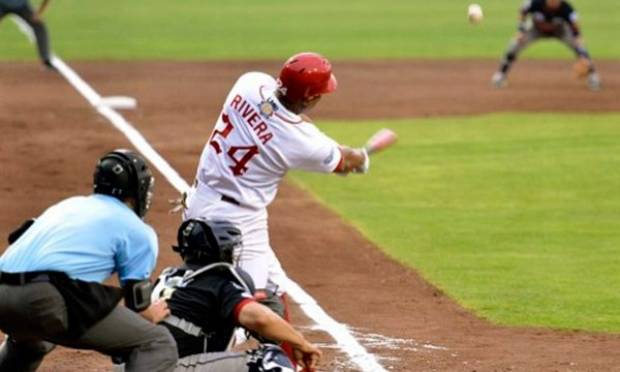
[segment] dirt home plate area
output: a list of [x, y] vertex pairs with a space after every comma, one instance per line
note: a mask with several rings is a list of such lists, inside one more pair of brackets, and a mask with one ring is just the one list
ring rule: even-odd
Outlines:
[[[620, 336], [571, 331], [501, 327], [473, 315], [412, 271], [388, 258], [352, 228], [305, 193], [285, 182], [269, 213], [272, 244], [290, 277], [308, 291], [333, 318], [349, 326], [359, 341], [388, 371], [620, 371]], [[609, 62], [599, 63], [605, 86], [601, 92], [589, 92], [583, 83], [570, 78], [571, 68], [569, 62], [523, 62], [516, 67], [508, 90], [491, 89], [488, 82], [496, 62], [474, 61], [435, 62], [430, 60], [391, 62], [334, 62], [340, 91], [324, 100], [312, 117], [316, 119], [379, 119], [476, 114], [501, 111], [597, 112], [620, 111], [620, 65]], [[1, 63], [0, 74], [0, 121], [2, 125], [0, 195], [0, 236], [4, 236], [23, 219], [38, 215], [50, 204], [77, 193], [90, 193], [92, 172], [96, 159], [110, 149], [130, 146], [125, 138], [111, 127], [60, 75], [44, 71], [34, 63]], [[249, 69], [277, 73], [280, 63], [253, 62], [211, 63], [102, 63], [72, 63], [73, 68], [103, 96], [126, 95], [138, 99], [138, 109], [122, 112], [187, 181], [192, 181], [200, 154], [226, 94], [236, 77]], [[168, 200], [178, 196], [172, 187], [157, 173], [156, 196], [148, 220], [158, 230], [161, 246], [157, 271], [180, 262], [171, 249], [180, 217], [168, 214]], [[110, 371], [111, 361], [96, 353], [59, 348], [48, 357], [39, 371]], [[323, 348], [324, 355], [320, 371], [353, 371], [357, 369], [326, 334], [313, 330], [311, 322], [297, 309], [292, 321]]]

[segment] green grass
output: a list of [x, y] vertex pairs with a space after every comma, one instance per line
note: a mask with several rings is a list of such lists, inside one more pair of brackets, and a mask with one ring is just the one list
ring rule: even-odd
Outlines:
[[499, 114], [472, 118], [428, 119], [395, 122], [327, 123], [321, 126], [326, 132], [345, 143], [360, 144], [379, 127], [388, 126], [400, 133], [398, 146], [373, 158], [370, 175], [342, 177], [294, 173], [293, 179], [308, 188], [328, 206], [338, 212], [390, 255], [415, 268], [464, 306], [493, 321], [503, 324], [620, 332], [620, 270], [620, 115]]
[[[158, 59], [173, 60], [262, 58], [279, 60], [300, 50], [316, 50], [334, 58], [475, 58], [480, 57], [499, 58], [515, 29], [517, 9], [521, 1], [480, 1], [487, 15], [482, 25], [473, 27], [467, 23], [465, 14], [468, 1], [444, 0], [423, 1], [419, 0], [354, 0], [344, 1], [322, 0], [307, 1], [297, 0], [184, 0], [180, 1], [160, 0], [65, 0], [52, 2], [47, 17], [54, 48], [61, 56], [71, 59], [102, 59], [141, 60]], [[620, 15], [620, 3], [616, 0], [574, 0], [582, 18], [585, 38], [595, 58], [620, 58], [620, 28], [616, 26]], [[0, 59], [34, 59], [34, 52], [11, 23], [5, 20], [0, 25]], [[546, 43], [532, 46], [525, 54], [537, 58], [571, 57], [571, 53], [558, 43]]]

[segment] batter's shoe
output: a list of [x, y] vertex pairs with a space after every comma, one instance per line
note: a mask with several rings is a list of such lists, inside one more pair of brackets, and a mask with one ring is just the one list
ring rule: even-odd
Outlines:
[[601, 88], [601, 81], [599, 76], [597, 72], [593, 72], [588, 75], [587, 82], [589, 89], [593, 91], [599, 91]]
[[502, 88], [506, 86], [507, 84], [507, 78], [506, 74], [500, 71], [498, 71], [492, 76], [491, 83], [495, 88]]

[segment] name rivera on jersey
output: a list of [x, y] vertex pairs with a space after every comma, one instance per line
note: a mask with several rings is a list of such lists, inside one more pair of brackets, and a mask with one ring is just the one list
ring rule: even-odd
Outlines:
[[238, 112], [239, 112], [245, 121], [254, 131], [262, 143], [265, 144], [270, 141], [273, 137], [272, 133], [268, 131], [268, 127], [266, 123], [261, 119], [261, 117], [251, 105], [239, 95], [236, 95], [232, 101], [230, 106]]

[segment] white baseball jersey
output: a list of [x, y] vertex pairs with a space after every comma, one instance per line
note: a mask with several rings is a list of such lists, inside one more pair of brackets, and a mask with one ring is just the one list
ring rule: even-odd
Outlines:
[[337, 143], [323, 133], [315, 126], [285, 108], [274, 95], [278, 83], [272, 76], [258, 72], [250, 72], [240, 77], [233, 87], [225, 101], [222, 112], [212, 133], [203, 151], [196, 177], [198, 182], [221, 194], [234, 199], [243, 206], [255, 209], [262, 209], [272, 202], [277, 192], [278, 185], [289, 169], [299, 169], [318, 172], [333, 172], [342, 160], [342, 154]]

